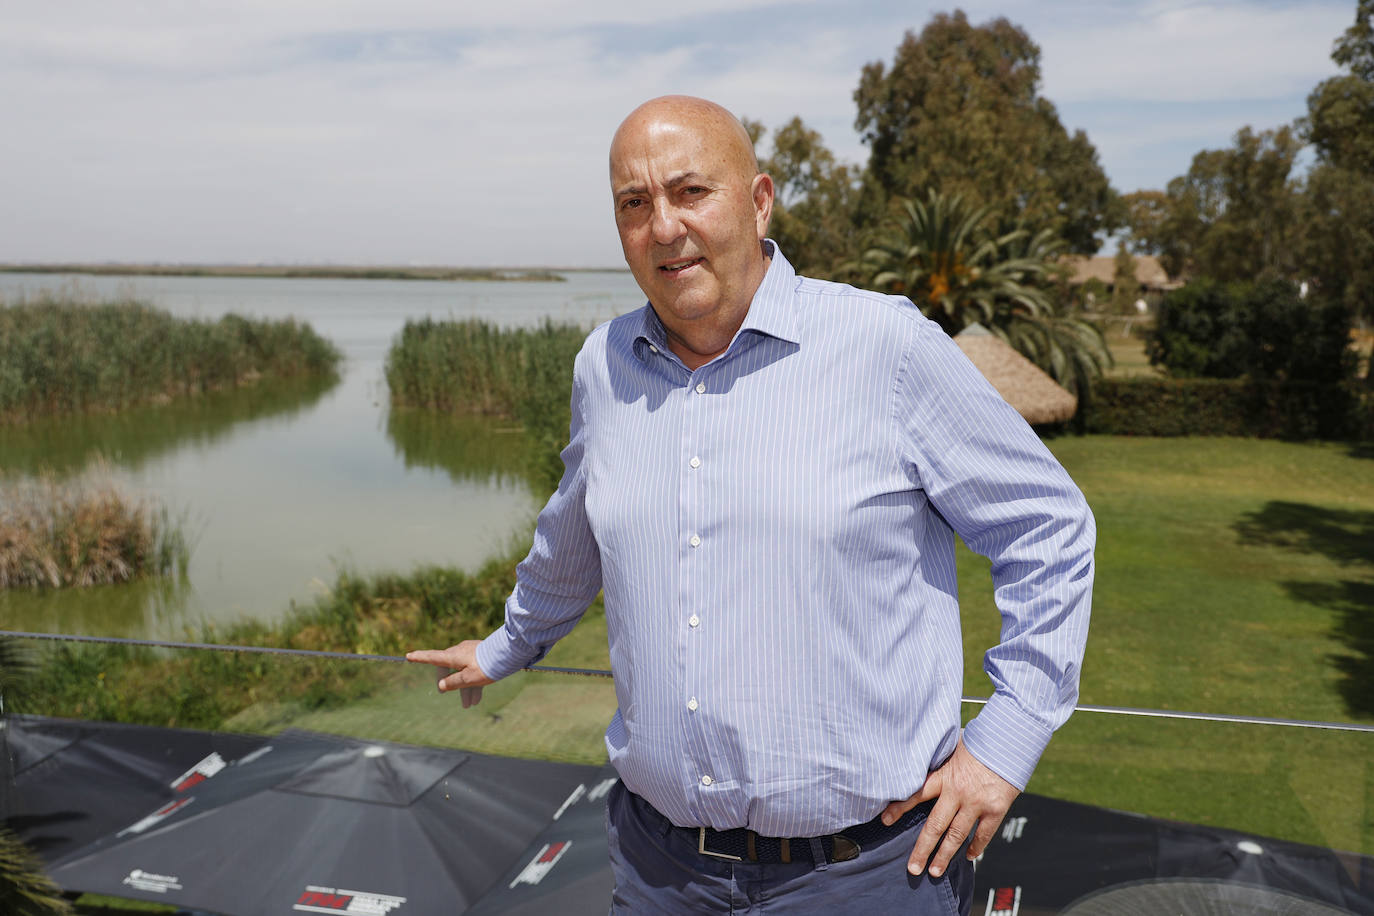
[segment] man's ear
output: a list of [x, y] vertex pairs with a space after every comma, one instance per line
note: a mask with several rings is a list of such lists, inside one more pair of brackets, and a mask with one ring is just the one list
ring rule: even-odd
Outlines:
[[771, 217], [774, 198], [774, 185], [770, 176], [765, 173], [759, 173], [754, 177], [751, 188], [752, 196], [756, 212], [756, 227], [759, 241], [766, 237]]

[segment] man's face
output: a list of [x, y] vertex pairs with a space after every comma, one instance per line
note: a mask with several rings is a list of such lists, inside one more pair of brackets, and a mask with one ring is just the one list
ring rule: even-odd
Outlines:
[[635, 278], [670, 333], [680, 334], [702, 324], [738, 327], [767, 268], [759, 249], [771, 211], [772, 186], [768, 177], [752, 174], [751, 163], [742, 162], [738, 143], [711, 124], [697, 125], [682, 119], [661, 118], [623, 128], [612, 148], [611, 179], [617, 225], [625, 258]]

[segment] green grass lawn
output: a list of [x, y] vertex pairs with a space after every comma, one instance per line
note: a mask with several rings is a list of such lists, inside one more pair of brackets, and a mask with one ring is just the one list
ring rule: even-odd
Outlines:
[[[1099, 539], [1093, 622], [1080, 696], [1083, 703], [1289, 718], [1374, 723], [1374, 462], [1346, 446], [1231, 439], [1138, 439], [1090, 437], [1057, 439], [1050, 445], [1085, 491], [1098, 519]], [[1079, 714], [1056, 736], [1029, 789], [1082, 802], [1374, 853], [1374, 735]], [[982, 583], [987, 563], [966, 553], [961, 558], [968, 691], [983, 694], [989, 688], [979, 669], [981, 650], [997, 633], [996, 612]]]
[[[1082, 703], [1374, 724], [1374, 461], [1349, 446], [1232, 439], [1063, 438], [1049, 444], [1089, 497], [1100, 529], [1092, 631], [1082, 677]], [[1029, 791], [1115, 808], [1374, 854], [1374, 735], [1274, 727], [1176, 721], [1079, 713], [1056, 735]], [[241, 730], [270, 730], [287, 725], [422, 744], [458, 746], [485, 752], [593, 762], [605, 759], [600, 734], [616, 705], [610, 682], [525, 672], [489, 688], [482, 705], [464, 711], [456, 697], [437, 695], [429, 669], [397, 665], [392, 687], [346, 708], [281, 719], [270, 707], [252, 707], [229, 724]], [[981, 669], [981, 653], [996, 639], [999, 625], [983, 559], [961, 549], [960, 568], [966, 639], [965, 693], [985, 696], [991, 688]], [[552, 666], [605, 667], [605, 618], [596, 607], [545, 661]]]
[[1113, 377], [1155, 376], [1162, 374], [1157, 368], [1150, 365], [1145, 347], [1144, 338], [1115, 330], [1107, 332], [1106, 339], [1115, 364], [1108, 370], [1107, 375]]

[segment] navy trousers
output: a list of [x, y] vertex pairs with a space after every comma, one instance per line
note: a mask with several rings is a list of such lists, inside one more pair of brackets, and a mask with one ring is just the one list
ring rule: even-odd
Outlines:
[[688, 832], [674, 828], [658, 811], [618, 782], [608, 795], [608, 837], [615, 884], [611, 914], [660, 914], [850, 913], [877, 916], [897, 913], [924, 916], [969, 916], [973, 895], [974, 869], [961, 850], [940, 878], [909, 875], [905, 866], [925, 817], [917, 814], [909, 826], [849, 861], [817, 864], [805, 856], [789, 864], [737, 862], [702, 855]]

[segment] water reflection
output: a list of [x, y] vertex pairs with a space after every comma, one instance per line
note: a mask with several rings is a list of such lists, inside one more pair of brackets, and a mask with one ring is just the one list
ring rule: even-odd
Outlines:
[[[643, 304], [630, 274], [570, 273], [565, 283], [508, 283], [192, 277], [82, 278], [77, 283], [94, 300], [118, 296], [140, 298], [181, 317], [213, 320], [229, 312], [257, 318], [303, 320], [342, 349], [345, 359], [337, 385], [262, 386], [157, 408], [0, 428], [0, 476], [25, 477], [45, 467], [64, 477], [82, 473], [92, 452], [103, 453], [109, 477], [132, 497], [149, 499], [186, 518], [193, 547], [186, 586], [165, 594], [145, 584], [98, 591], [74, 590], [42, 595], [0, 593], [0, 623], [16, 629], [58, 628], [71, 633], [172, 638], [249, 617], [269, 623], [331, 587], [341, 568], [360, 575], [377, 572], [404, 573], [423, 564], [473, 569], [528, 536], [539, 504], [529, 483], [523, 436], [508, 422], [391, 411], [382, 366], [389, 345], [408, 319], [483, 319], [501, 326], [536, 326], [547, 318], [586, 327]], [[59, 275], [0, 275], [0, 302], [73, 282]]]
[[530, 471], [529, 444], [522, 428], [512, 421], [484, 417], [447, 415], [424, 409], [392, 408], [387, 419], [387, 434], [406, 467], [443, 469], [455, 483], [525, 484], [533, 488]]
[[269, 418], [290, 419], [318, 403], [340, 381], [336, 377], [267, 381], [230, 391], [213, 392], [201, 397], [177, 400], [166, 405], [137, 407], [115, 413], [44, 418], [0, 429], [0, 475], [52, 473], [62, 479], [86, 470], [93, 453], [132, 471], [161, 455], [186, 446], [209, 447], [244, 424]]
[[128, 634], [133, 635], [155, 632], [166, 638], [185, 638], [194, 634], [182, 623], [185, 604], [192, 590], [189, 578], [173, 574], [169, 577], [138, 580], [120, 584], [78, 589], [22, 589], [0, 590], [0, 625], [31, 632]]

